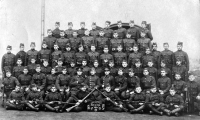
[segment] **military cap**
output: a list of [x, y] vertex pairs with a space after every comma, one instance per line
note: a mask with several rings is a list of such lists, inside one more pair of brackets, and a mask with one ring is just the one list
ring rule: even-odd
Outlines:
[[129, 68], [129, 72], [134, 72], [132, 68]]
[[81, 22], [80, 24], [84, 24], [85, 26], [85, 22]]
[[166, 73], [166, 69], [162, 68], [161, 67], [161, 71], [165, 71]]
[[62, 72], [64, 70], [68, 70], [67, 69], [64, 65], [62, 68]]
[[131, 35], [131, 32], [129, 31], [125, 33]]
[[10, 69], [6, 69], [6, 73], [10, 72], [11, 74], [11, 70]]
[[36, 67], [41, 67], [40, 64], [37, 64]]
[[19, 60], [23, 61], [22, 60], [21, 58], [17, 58], [17, 62]]
[[136, 63], [140, 62], [139, 63], [141, 62], [140, 59], [136, 59], [135, 62]]
[[153, 59], [152, 61], [151, 59], [147, 61], [148, 63], [151, 62], [153, 63]]
[[146, 21], [142, 21], [141, 25], [142, 24], [145, 24], [146, 26], [147, 22]]
[[155, 42], [153, 42], [152, 46], [155, 46], [153, 45], [157, 46], [157, 43]]
[[166, 42], [164, 43], [162, 44], [164, 45], [170, 45]]
[[60, 58], [57, 60], [62, 62], [63, 60], [64, 59]]
[[175, 71], [175, 75], [181, 75], [181, 73], [177, 71], [176, 73]]
[[161, 60], [161, 64], [162, 63], [166, 64], [166, 61], [165, 60]]
[[52, 31], [51, 29], [47, 29], [47, 32]]
[[60, 25], [60, 22], [56, 22], [54, 23]]
[[73, 34], [75, 31], [77, 34], [77, 30], [73, 30]]
[[145, 70], [149, 71], [149, 69], [148, 68], [144, 68], [143, 71], [145, 71]]
[[109, 63], [114, 63], [114, 60], [110, 60]]
[[169, 91], [175, 91], [177, 90], [173, 87], [175, 86], [172, 86]]
[[122, 23], [121, 19], [120, 21], [117, 21], [117, 24]]
[[148, 48], [147, 46], [145, 50], [149, 50], [148, 49], [150, 50], [149, 46]]
[[145, 31], [146, 30], [141, 30], [140, 33], [146, 34]]
[[64, 32], [64, 30], [60, 30], [60, 32]]
[[119, 68], [118, 71], [123, 71], [123, 69], [121, 68]]
[[92, 25], [96, 25], [96, 22], [93, 22]]
[[182, 47], [183, 44], [184, 43], [179, 41], [177, 44], [177, 45], [181, 45]]
[[79, 48], [82, 47], [84, 46], [81, 44], [79, 44]]
[[35, 42], [31, 42], [30, 46], [31, 45], [35, 45]]
[[82, 71], [83, 68], [81, 67], [76, 68], [77, 71]]
[[32, 60], [36, 60], [37, 59], [33, 57], [29, 58]]
[[116, 30], [112, 32], [114, 33], [112, 34], [118, 34]]
[[106, 21], [106, 23], [111, 24], [111, 22], [110, 21]]
[[44, 41], [43, 40], [42, 45], [45, 44], [47, 45], [46, 41]]
[[27, 69], [28, 71], [28, 67], [26, 66], [24, 66], [23, 69]]
[[96, 59], [95, 58], [94, 63], [97, 62], [98, 64], [98, 60]]
[[117, 47], [122, 47], [122, 45], [120, 44], [118, 44]]
[[72, 44], [68, 43], [66, 44], [66, 48], [69, 47], [71, 47], [71, 45]]
[[20, 47], [25, 45], [24, 44], [24, 43], [20, 43]]
[[104, 45], [104, 48], [108, 48], [108, 45]]
[[110, 69], [108, 68], [103, 69], [106, 71], [110, 71]]
[[189, 71], [188, 76], [193, 76], [191, 75], [195, 76], [195, 74], [191, 71]]
[[137, 47], [138, 49], [138, 45], [136, 44], [134, 44], [133, 47]]
[[96, 71], [97, 70], [93, 67], [89, 69], [91, 70], [89, 71], [94, 71], [92, 70]]
[[32, 84], [31, 83], [30, 88], [37, 87], [37, 85], [36, 84]]
[[57, 90], [56, 86], [54, 85], [53, 84], [50, 88], [50, 89], [55, 88]]
[[104, 32], [104, 29], [100, 29], [99, 32]]
[[75, 60], [73, 59], [71, 59], [70, 63], [75, 63]]
[[43, 62], [48, 62], [50, 60], [46, 59], [43, 59]]
[[88, 85], [84, 83], [81, 83], [80, 87], [84, 87], [88, 88]]
[[108, 83], [108, 84], [105, 85], [105, 88], [110, 87], [112, 86]]
[[134, 23], [134, 20], [130, 20], [130, 23]]
[[9, 45], [6, 47], [12, 49], [12, 46]]
[[54, 46], [57, 45], [58, 47], [58, 43], [56, 42], [55, 41]]
[[81, 61], [85, 61], [88, 62], [86, 61], [88, 60], [84, 59]]
[[127, 64], [127, 60], [123, 59], [122, 62], [126, 62]]
[[72, 22], [68, 22], [68, 25], [73, 25], [73, 23]]
[[96, 47], [94, 43], [92, 43], [91, 46], [95, 46]]

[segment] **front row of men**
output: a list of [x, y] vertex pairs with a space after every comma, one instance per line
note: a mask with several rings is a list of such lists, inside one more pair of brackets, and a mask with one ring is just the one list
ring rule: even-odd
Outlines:
[[110, 111], [122, 112], [123, 111], [128, 111], [131, 113], [142, 113], [148, 110], [149, 114], [155, 113], [161, 115], [165, 113], [168, 115], [172, 115], [179, 116], [182, 111], [186, 111], [184, 108], [187, 108], [187, 113], [197, 111], [200, 115], [200, 88], [198, 84], [194, 81], [195, 76], [191, 74], [189, 78], [188, 82], [183, 81], [181, 77], [180, 73], [176, 73], [175, 78], [172, 84], [170, 78], [166, 76], [166, 70], [164, 69], [161, 70], [161, 77], [156, 81], [154, 77], [149, 75], [149, 71], [145, 68], [143, 71], [144, 76], [141, 79], [134, 75], [133, 69], [129, 69], [128, 76], [129, 77], [125, 77], [122, 69], [118, 69], [118, 75], [114, 77], [110, 74], [110, 70], [107, 68], [105, 68], [105, 75], [100, 78], [96, 75], [96, 70], [93, 68], [91, 68], [89, 76], [83, 76], [82, 73], [83, 73], [82, 68], [78, 68], [76, 75], [71, 77], [67, 73], [66, 68], [62, 69], [62, 74], [56, 75], [55, 68], [52, 68], [51, 72], [52, 73], [46, 76], [42, 73], [40, 73], [41, 69], [39, 64], [36, 68], [36, 72], [31, 79], [31, 77], [28, 73], [28, 69], [24, 66], [24, 74], [19, 76], [24, 79], [19, 79], [19, 80], [12, 76], [9, 70], [6, 71], [6, 76], [3, 80], [3, 89], [6, 96], [6, 109], [14, 108], [16, 109], [23, 110], [24, 108], [37, 111], [41, 109], [58, 112], [68, 111], [82, 111], [87, 110], [90, 104], [95, 101], [99, 101], [102, 106], [101, 110]]

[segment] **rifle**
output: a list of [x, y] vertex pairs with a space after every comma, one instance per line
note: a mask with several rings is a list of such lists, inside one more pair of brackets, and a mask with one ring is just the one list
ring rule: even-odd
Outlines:
[[[69, 112], [74, 108], [80, 105], [80, 104], [77, 104], [78, 102], [73, 106], [68, 108], [67, 107], [66, 111]], [[83, 98], [81, 103], [84, 101], [86, 100], [84, 99], [86, 99], [97, 89], [93, 89], [90, 93]]]
[[139, 101], [135, 101], [123, 100], [123, 102], [132, 103], [137, 104], [141, 103], [148, 104], [152, 104], [157, 102], [151, 102]]
[[[5, 102], [4, 104], [5, 100], [4, 96], [5, 92], [5, 86], [3, 84], [2, 97], [2, 106], [5, 107]], [[4, 73], [2, 73], [2, 82], [4, 79]], [[7, 96], [6, 95], [6, 97], [7, 97]]]
[[[71, 103], [59, 101], [50, 101], [54, 103], [67, 104], [74, 104], [76, 103]], [[49, 102], [45, 102], [43, 103], [50, 104], [50, 102]]]
[[[123, 107], [124, 106], [121, 107], [120, 104], [110, 99], [110, 102], [116, 106], [122, 108], [122, 109], [126, 112], [129, 110]], [[97, 89], [104, 97], [109, 98], [108, 96], [107, 96], [99, 90]]]
[[186, 112], [189, 113], [189, 108], [190, 98], [188, 86], [186, 86], [187, 90], [186, 91], [186, 101], [185, 99], [186, 107]]

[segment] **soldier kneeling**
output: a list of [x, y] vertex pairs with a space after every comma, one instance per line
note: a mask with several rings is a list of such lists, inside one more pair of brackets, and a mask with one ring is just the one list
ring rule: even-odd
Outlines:
[[170, 95], [168, 95], [165, 101], [166, 103], [166, 107], [164, 108], [164, 112], [169, 116], [173, 115], [178, 116], [179, 116], [179, 114], [184, 107], [184, 101], [182, 97], [183, 96], [181, 96], [177, 94], [176, 95], [176, 90], [172, 87], [170, 90]]
[[43, 102], [42, 94], [37, 90], [37, 86], [34, 84], [33, 83], [30, 87], [30, 91], [27, 96], [26, 99], [26, 104], [28, 109], [35, 110], [37, 112], [38, 112], [42, 102]]
[[23, 92], [21, 92], [21, 90], [19, 86], [16, 86], [14, 90], [10, 93], [9, 97], [6, 103], [6, 108], [5, 106], [6, 110], [10, 109], [14, 109], [23, 110], [24, 106], [24, 100], [25, 100]]
[[50, 90], [51, 90], [46, 96], [44, 101], [45, 103], [45, 108], [48, 110], [56, 112], [60, 112], [59, 111], [61, 107], [63, 105], [61, 104], [62, 100], [61, 94], [58, 92], [55, 86], [52, 86]]

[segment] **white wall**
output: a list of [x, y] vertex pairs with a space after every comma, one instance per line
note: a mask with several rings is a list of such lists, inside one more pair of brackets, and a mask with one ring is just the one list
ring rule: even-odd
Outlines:
[[[200, 7], [199, 0], [142, 0], [55, 0], [46, 0], [46, 7], [45, 36], [46, 34], [46, 29], [50, 28], [53, 29], [56, 21], [61, 21], [61, 29], [67, 29], [67, 23], [71, 20], [74, 24], [74, 28], [78, 29], [81, 21], [85, 21], [87, 28], [91, 29], [91, 23], [96, 22], [100, 26], [104, 27], [104, 22], [109, 19], [112, 23], [116, 23], [116, 21], [121, 20], [124, 22], [129, 22], [129, 20], [135, 20], [136, 24], [140, 25], [141, 21], [145, 20], [152, 24], [152, 32], [154, 39], [153, 41], [158, 42], [159, 50], [162, 50], [162, 42], [169, 42], [171, 50], [176, 51], [176, 44], [179, 40], [184, 42], [184, 50], [188, 53], [191, 60], [200, 59], [200, 41], [200, 33], [199, 35], [200, 27]], [[5, 51], [7, 45], [9, 44], [13, 46], [13, 52], [16, 53], [19, 48], [19, 43], [22, 42], [26, 44], [26, 51], [29, 48], [30, 42], [35, 41], [37, 45], [37, 49], [41, 48], [40, 47], [41, 37], [41, 0], [0, 0], [0, 36], [1, 34], [0, 43], [1, 50], [0, 53], [1, 57]], [[191, 65], [195, 65], [197, 63], [192, 62]]]

